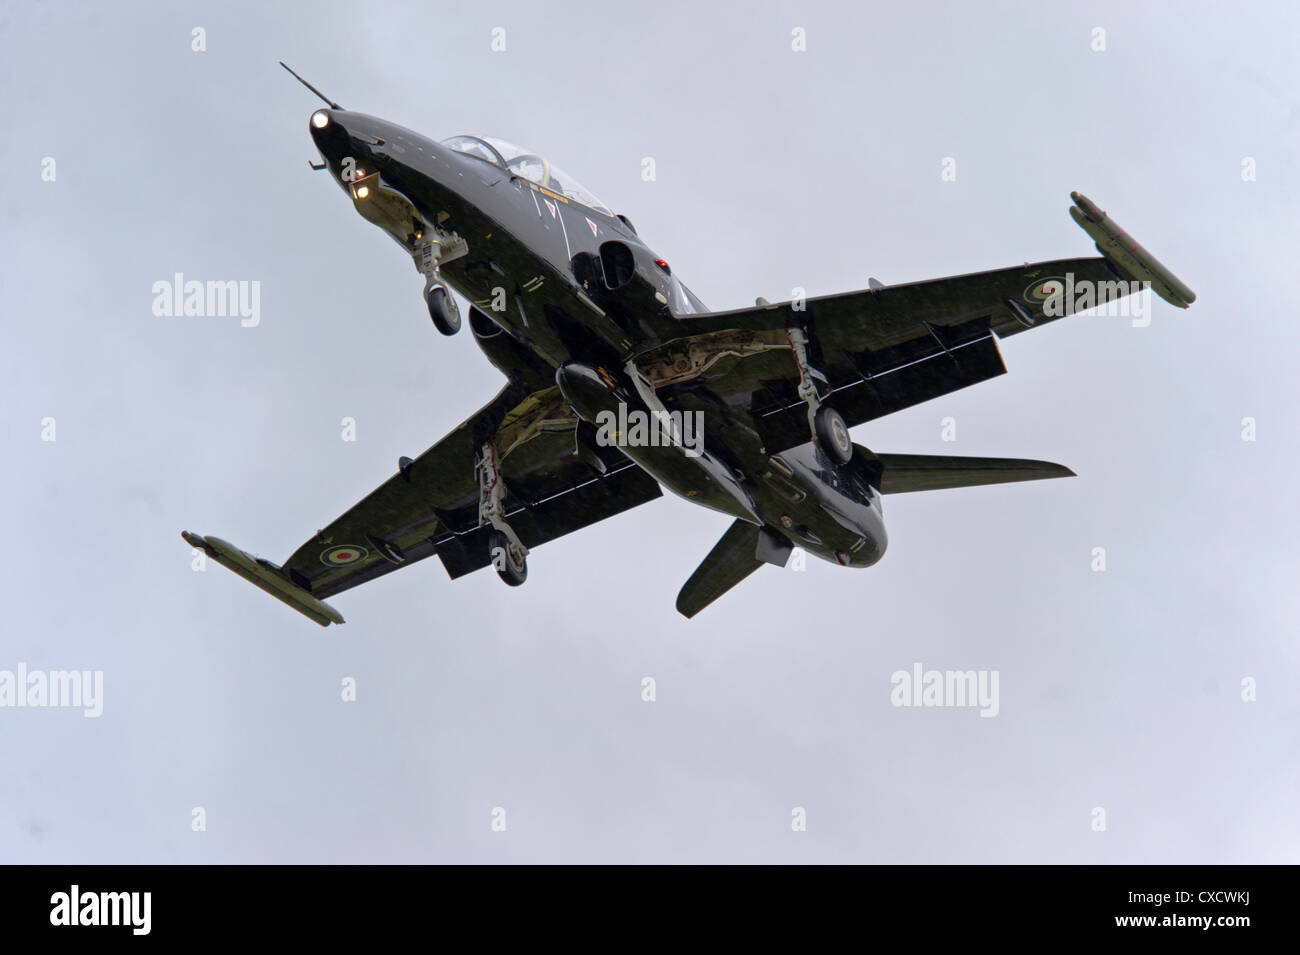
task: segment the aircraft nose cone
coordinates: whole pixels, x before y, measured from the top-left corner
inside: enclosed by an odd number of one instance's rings
[[[342,124],[342,111],[323,108],[313,112],[309,119],[309,129],[314,142],[325,158],[335,160],[346,154],[349,138],[346,128]]]
[[[322,108],[314,111],[311,115],[309,121],[313,130],[323,130],[329,127],[333,123],[338,121],[337,112],[327,108]]]

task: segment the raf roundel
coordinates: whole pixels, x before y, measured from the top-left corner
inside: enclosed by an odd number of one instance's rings
[[[1051,277],[1035,283],[1027,288],[1023,294],[1024,300],[1032,304],[1041,304],[1050,298],[1065,294],[1065,279],[1058,277]]]
[[[322,553],[320,558],[322,563],[333,566],[341,566],[354,563],[366,557],[368,552],[365,548],[347,545],[330,548]]]

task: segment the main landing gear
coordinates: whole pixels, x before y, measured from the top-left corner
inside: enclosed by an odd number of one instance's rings
[[[489,536],[489,545],[494,567],[503,581],[510,586],[519,586],[527,580],[526,550],[519,546],[512,545],[506,533],[494,529]]]
[[[787,329],[788,338],[800,377],[797,393],[807,404],[809,425],[811,437],[836,465],[843,465],[852,459],[854,447],[848,426],[840,414],[830,405],[824,404],[817,382],[827,383],[825,375],[809,365],[807,357],[808,340],[801,328]]]
[[[480,493],[479,498],[479,526],[490,525],[492,529],[489,534],[489,556],[492,564],[503,581],[511,586],[520,586],[527,578],[527,549],[514,531],[505,521],[502,503],[503,489],[496,451],[489,441],[481,450],[477,466]]]
[[[845,464],[853,457],[853,442],[847,425],[841,415],[830,405],[821,405],[813,415],[813,426],[818,443],[832,458],[839,465]]]

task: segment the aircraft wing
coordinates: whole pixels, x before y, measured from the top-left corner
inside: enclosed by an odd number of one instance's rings
[[[398,472],[305,543],[281,567],[254,557],[220,540],[186,532],[185,539],[260,587],[323,625],[343,620],[323,599],[436,554],[453,579],[491,564],[486,528],[478,525],[479,492],[475,470],[476,453],[485,440],[497,435],[506,517],[527,548],[534,547],[661,496],[658,483],[614,448],[590,449],[581,457],[575,449],[576,419],[555,386],[530,394],[513,383],[482,409],[413,461],[405,459]],[[593,464],[593,454],[605,468],[602,474]]]
[[[745,357],[724,358],[697,380],[669,386],[667,394],[688,406],[698,383],[727,403],[748,407],[768,454],[808,442],[807,406],[797,393],[799,374],[784,331],[794,326],[805,329],[810,339],[809,362],[827,377],[822,393],[851,427],[1004,374],[1006,370],[996,339],[1052,321],[1039,304],[1025,300],[1042,282],[1071,273],[1076,280],[1115,281],[1103,258],[1080,258],[1033,264],[1015,268],[808,299],[799,309],[787,302],[678,320],[674,340],[725,341],[731,332],[751,350]]]
[[[666,386],[666,398],[691,407],[691,393],[701,387],[733,407],[748,406],[769,454],[809,441],[806,404],[796,394],[799,377],[785,330],[802,327],[810,339],[808,362],[827,377],[821,392],[851,426],[910,407],[1006,372],[996,340],[1046,324],[1074,310],[1123,298],[1142,281],[1171,303],[1185,308],[1196,296],[1091,202],[1076,193],[1071,215],[1096,241],[1102,256],[1064,259],[914,283],[885,286],[810,299],[669,319],[654,329],[661,339],[648,357],[669,369],[696,345],[722,355],[697,378]],[[1092,300],[1081,298],[1087,288]]]

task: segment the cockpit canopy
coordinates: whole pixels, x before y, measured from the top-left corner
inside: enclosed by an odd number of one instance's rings
[[[542,157],[531,151],[497,138],[462,135],[445,140],[442,144],[456,151],[493,164],[529,180],[546,189],[594,209],[608,216],[614,215],[600,200],[571,177]]]
[[[509,142],[491,137],[460,135],[443,141],[443,145],[453,150],[491,164],[528,180],[549,191],[613,217],[612,211],[578,182],[537,154]],[[667,273],[671,288],[670,307],[678,315],[707,312],[704,304],[661,263],[660,267]]]

